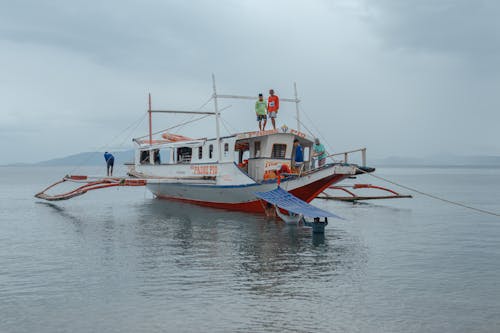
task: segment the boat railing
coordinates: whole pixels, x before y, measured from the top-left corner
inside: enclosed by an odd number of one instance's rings
[[[366,165],[366,148],[359,148],[361,149],[357,149],[349,151],[330,154],[326,157],[334,158],[336,156],[343,156],[343,162],[345,163],[349,163],[349,157],[359,152],[361,153],[361,164],[364,168]]]

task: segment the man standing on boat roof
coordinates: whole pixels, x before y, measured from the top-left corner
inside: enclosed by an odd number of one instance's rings
[[[277,113],[279,109],[279,98],[275,93],[273,89],[270,89],[269,92],[270,96],[268,98],[268,104],[267,109],[268,115],[272,122],[273,128],[276,129],[276,125],[275,120],[277,116]]]
[[[258,99],[255,104],[255,110],[259,127],[259,131],[264,131],[267,123],[267,114],[266,116],[267,109],[267,104],[263,99],[263,94],[259,92]],[[263,125],[262,123],[263,120]]]
[[[104,154],[104,156],[107,166],[107,176],[112,176],[113,172],[114,160],[114,156],[110,153],[106,151]]]

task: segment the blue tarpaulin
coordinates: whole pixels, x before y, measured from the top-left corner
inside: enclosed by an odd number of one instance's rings
[[[311,205],[304,201],[294,196],[290,193],[280,187],[275,189],[267,192],[256,192],[255,195],[259,198],[269,203],[277,206],[290,212],[312,218],[319,217],[334,217],[342,219],[342,218],[334,214]]]

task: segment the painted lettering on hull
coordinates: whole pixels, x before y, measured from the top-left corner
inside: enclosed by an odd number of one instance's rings
[[[214,165],[193,165],[192,164],[191,169],[194,175],[208,175],[213,176],[218,174],[218,166]]]

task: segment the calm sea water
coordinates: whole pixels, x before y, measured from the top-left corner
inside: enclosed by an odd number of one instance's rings
[[[500,219],[454,207],[422,197],[357,205],[316,200],[315,204],[343,216],[347,220],[331,220],[324,237],[313,237],[310,230],[268,220],[261,216],[215,210],[157,200],[142,188],[110,189],[85,195],[65,202],[47,203],[33,198],[33,194],[70,171],[63,168],[5,168],[0,169],[0,332],[308,332],[500,332]],[[437,168],[381,168],[378,174],[423,190],[485,209],[500,211],[500,169],[468,168],[443,169]],[[381,183],[365,175],[356,182]],[[103,169],[81,170],[95,174]]]

